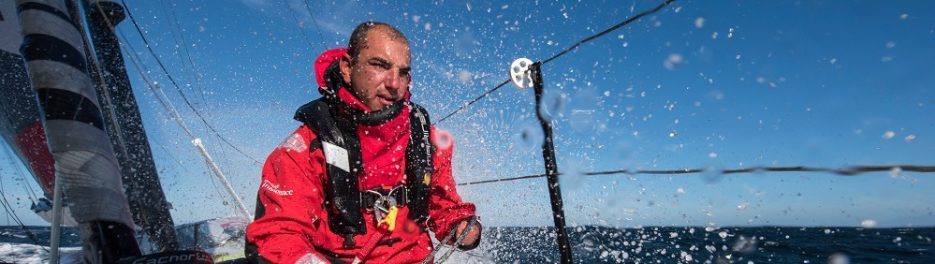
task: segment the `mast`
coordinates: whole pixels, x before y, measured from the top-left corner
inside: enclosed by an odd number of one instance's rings
[[[85,258],[92,263],[110,263],[141,255],[133,234],[133,224],[124,192],[119,169],[108,135],[104,130],[104,122],[88,71],[88,63],[82,47],[86,45],[80,31],[80,24],[76,24],[69,16],[69,6],[65,0],[17,0],[18,14],[24,38],[21,49],[32,86],[39,101],[49,149],[54,159],[56,181],[70,204],[72,215],[79,224]]]
[[[541,69],[542,64],[537,62],[531,65],[530,69],[535,96],[535,101],[537,116],[544,133],[544,140],[542,145],[542,149],[545,168],[545,173],[547,177],[548,187],[552,210],[553,219],[556,231],[556,241],[559,247],[561,263],[566,264],[572,263],[573,257],[566,228],[565,217],[561,192],[558,176],[558,170],[553,142],[553,133],[551,123],[544,115],[542,106],[542,97],[544,90]]]
[[[125,18],[124,7],[115,1],[93,0],[81,0],[83,7],[95,53],[100,64],[101,71],[99,76],[93,76],[96,83],[95,87],[99,95],[107,131],[110,136],[122,173],[128,201],[133,218],[152,239],[160,251],[178,249],[173,220],[169,212],[170,207],[163,192],[134,94],[125,68],[119,41],[113,29]]]

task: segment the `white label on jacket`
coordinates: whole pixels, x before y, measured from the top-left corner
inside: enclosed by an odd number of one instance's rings
[[[349,172],[349,162],[348,153],[346,149],[340,147],[324,141],[322,141],[322,144],[325,158],[327,163],[342,169],[347,172]]]
[[[304,151],[308,148],[305,143],[301,135],[297,133],[293,133],[280,144],[279,147],[287,150],[288,151],[293,151],[300,152]]]

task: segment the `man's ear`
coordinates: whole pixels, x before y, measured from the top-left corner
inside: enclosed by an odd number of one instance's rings
[[[342,77],[344,81],[344,83],[348,83],[348,85],[351,81],[351,58],[349,54],[345,53],[340,59],[340,69]]]

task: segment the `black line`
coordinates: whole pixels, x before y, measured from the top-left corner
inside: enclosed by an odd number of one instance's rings
[[[579,41],[558,53],[541,62],[543,65],[552,61],[579,47],[581,45],[618,29],[635,21],[645,16],[658,12],[665,7],[676,0],[666,0],[665,2],[652,9],[644,11],[617,24],[605,30],[585,38]],[[510,82],[509,78],[507,81],[501,83],[495,87],[486,91],[482,94],[466,104],[453,111],[438,121],[438,123],[442,122],[457,113],[458,113],[478,101],[486,97],[506,84]]]
[[[536,174],[534,175],[530,175],[515,177],[505,178],[490,180],[475,181],[473,182],[459,183],[458,186],[472,185],[477,184],[491,183],[498,182],[510,181],[526,179],[537,178],[541,178],[547,176],[544,174]]]
[[[91,125],[99,129],[104,130],[104,122],[99,108],[88,98],[80,94],[65,90],[56,88],[37,87],[36,92],[42,107],[46,120],[71,120]]]
[[[297,16],[295,10],[292,9],[288,2],[288,0],[283,0],[283,2],[290,13],[293,19],[297,29],[298,29],[303,37],[303,38],[309,47],[310,48],[314,48],[309,37],[303,28],[299,27],[299,23],[300,21]]]
[[[662,9],[676,0],[666,0],[665,2],[652,9],[642,12],[636,15],[603,31],[585,38],[577,42],[571,46],[558,53],[543,61],[542,60],[542,64],[545,64],[575,49],[581,45],[592,40],[602,36],[606,34],[616,30],[641,18],[647,15],[655,13]]]
[[[174,40],[176,41],[177,47],[181,47],[187,60],[191,68],[191,72],[194,77],[192,83],[197,82],[198,85],[192,85],[192,89],[200,96],[203,105],[208,105],[205,97],[203,75],[194,64],[189,51],[187,42],[184,36],[184,32],[181,27],[179,22],[178,17],[175,13],[176,11],[174,2],[168,4],[171,11],[167,11],[165,7],[166,3],[164,0],[160,0],[162,9],[167,15],[171,17],[173,23],[171,24],[173,27],[169,29],[172,30]],[[176,51],[180,58],[183,53]],[[178,39],[174,39],[178,33]]]
[[[314,15],[308,3],[308,0],[306,0],[302,2],[304,2],[305,6],[309,13],[310,18],[311,17],[313,24],[315,27],[320,39],[321,40],[323,45],[327,46],[327,44],[324,38],[318,25],[317,20]]]
[[[168,71],[153,49],[143,33],[141,28],[135,19],[125,1],[121,0],[122,3],[125,7],[127,14],[146,47],[155,60],[182,98],[184,102],[202,122],[211,131],[224,142],[241,154],[258,164],[264,164],[257,159],[247,154],[224,137],[220,135],[219,131],[207,122],[203,115],[196,109],[184,93],[179,85]]]
[[[490,94],[504,86],[510,82],[510,80],[509,79],[486,91],[484,93],[453,111],[444,117],[440,119],[437,123],[440,123],[444,121],[453,115],[477,102],[478,101],[486,97]]]
[[[24,42],[21,50],[24,57],[27,61],[46,60],[59,62],[70,66],[81,72],[87,72],[87,65],[81,52],[67,42],[57,37],[44,34],[29,34],[24,37]]]
[[[857,165],[849,167],[836,169],[832,168],[797,166],[763,167],[755,167],[739,169],[727,169],[715,171],[720,174],[746,174],[753,173],[786,172],[826,173],[841,176],[854,176],[871,172],[904,172],[935,173],[935,166],[909,165]],[[708,169],[686,169],[664,170],[637,170],[633,171],[623,169],[619,170],[599,171],[582,173],[585,176],[599,176],[621,174],[632,175],[669,175],[692,174],[703,173],[714,170]],[[529,175],[510,177],[488,180],[459,183],[458,186],[462,186],[519,180],[546,177],[545,173]]]

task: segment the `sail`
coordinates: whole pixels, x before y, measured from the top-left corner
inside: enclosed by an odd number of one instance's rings
[[[54,161],[55,190],[62,190],[71,210],[71,215],[80,225],[85,256],[92,263],[111,262],[140,254],[137,244],[133,237],[133,224],[121,180],[121,173],[108,136],[104,129],[104,121],[88,70],[88,63],[84,50],[86,46],[80,24],[74,20],[77,9],[74,3],[62,0],[48,1],[18,0],[17,13],[21,26],[23,38],[21,49],[24,58],[31,86],[38,101],[48,149]],[[53,235],[52,239],[53,258],[57,253],[57,237]],[[55,193],[55,206],[61,206],[60,193]]]
[[[169,212],[169,206],[162,189],[134,94],[131,88],[118,40],[113,29],[125,18],[123,6],[114,1],[83,0],[84,13],[86,17],[95,55],[100,63],[100,72],[92,67],[92,76],[100,101],[106,130],[110,137],[117,160],[120,166],[127,197],[133,219],[149,236],[158,245],[159,251],[177,249],[176,237],[173,220]]]
[[[22,41],[19,22],[16,18],[16,8],[13,1],[1,1],[0,6],[0,35],[4,36],[0,41],[0,97],[0,137],[11,147],[18,158],[24,163],[44,192],[46,198],[51,199],[54,174],[53,159],[46,143],[45,132],[41,122],[39,106],[35,93],[30,85],[25,63],[22,55],[19,51]]]

